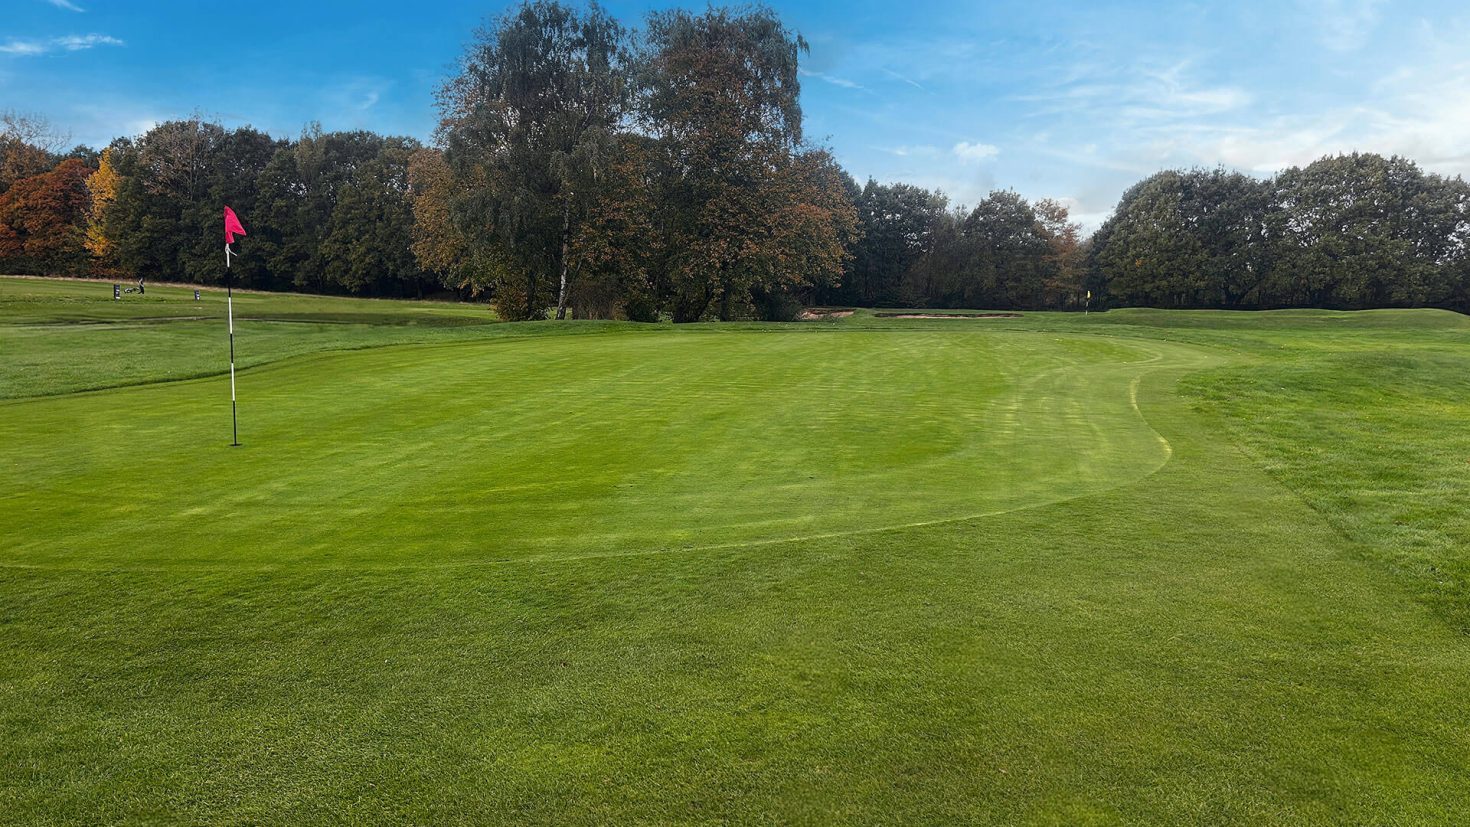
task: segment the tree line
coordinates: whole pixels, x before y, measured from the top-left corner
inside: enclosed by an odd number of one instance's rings
[[[826,149],[803,136],[798,67],[808,44],[765,7],[653,12],[634,30],[600,9],[538,0],[514,8],[479,31],[437,97],[440,120],[431,143],[363,131],[325,132],[315,124],[288,141],[245,127],[229,129],[198,117],[165,123],[102,149],[70,148],[40,120],[7,114],[0,123],[0,271],[68,275],[143,275],[158,279],[218,284],[225,277],[219,239],[220,205],[228,202],[246,221],[250,243],[229,274],[240,285],[268,289],[405,297],[443,289],[490,300],[503,318],[788,319],[808,304],[1048,309],[1134,305],[1205,308],[1440,306],[1470,311],[1470,190],[1462,180],[1427,174],[1407,159],[1366,154],[1334,156],[1263,179],[1217,169],[1162,171],[1127,190],[1110,219],[1087,238],[1061,203],[996,190],[973,206],[952,207],[944,194],[902,183],[856,182]]]
[[[1347,309],[1399,306],[1437,306],[1470,311],[1470,186],[1460,179],[1427,174],[1406,158],[1355,153],[1328,157],[1263,180],[1219,169],[1159,172],[1127,190],[1114,213],[1093,236],[1089,257],[1090,276],[1114,304],[1180,308],[1270,308],[1302,306]]]
[[[236,284],[263,289],[393,296],[419,295],[439,284],[435,276],[418,265],[410,247],[413,220],[407,182],[408,159],[421,146],[413,139],[358,132],[323,132],[313,125],[295,140],[280,140],[248,127],[231,129],[195,118],[159,124],[138,138],[118,139],[99,153],[81,147],[62,156],[28,141],[7,141],[6,146],[25,145],[40,151],[14,153],[45,171],[18,178],[0,193],[0,268],[15,273],[118,276],[135,274],[161,280],[215,284],[224,280],[220,205],[230,204],[248,220],[249,254],[235,258],[230,275]],[[13,169],[9,153],[0,158],[0,187]]]

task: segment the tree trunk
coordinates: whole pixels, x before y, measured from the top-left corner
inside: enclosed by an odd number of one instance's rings
[[[567,307],[569,226],[570,202],[569,199],[564,205],[563,222],[561,238],[560,283],[556,320],[565,320]]]

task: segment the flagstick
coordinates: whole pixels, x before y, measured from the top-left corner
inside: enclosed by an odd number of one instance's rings
[[[238,436],[238,425],[236,409],[235,360],[233,338],[232,290],[230,276],[230,247],[228,242],[225,246],[227,273],[227,306],[230,358],[230,375],[232,414],[232,430],[233,440],[230,447],[239,447]]]

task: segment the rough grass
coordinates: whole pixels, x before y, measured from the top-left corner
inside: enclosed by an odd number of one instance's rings
[[[228,390],[221,377],[0,402],[0,821],[11,823],[1196,823],[1459,823],[1470,802],[1470,640],[1465,633],[1464,320],[1448,314],[1034,314],[973,325],[854,317],[783,326],[419,325],[433,339],[401,344],[417,306],[370,302],[378,316],[351,340],[281,341],[241,378],[244,449],[228,449]],[[20,397],[129,382],[105,359],[64,379],[75,329],[0,340],[0,373]],[[104,347],[159,354],[172,323],[91,329]],[[155,380],[217,372],[221,353],[198,350],[156,369]],[[42,300],[20,312],[0,301],[0,336],[61,312]],[[240,349],[265,348],[267,330],[242,329]]]

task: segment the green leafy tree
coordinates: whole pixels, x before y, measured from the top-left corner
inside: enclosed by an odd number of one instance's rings
[[[571,247],[592,204],[597,202],[602,181],[614,153],[615,136],[628,111],[630,98],[628,36],[619,23],[595,4],[581,11],[551,0],[522,3],[479,34],[456,75],[441,91],[439,139],[449,166],[461,188],[453,212],[463,234],[493,265],[483,270],[502,316],[519,319],[541,318],[554,302],[558,318],[564,318],[575,277],[570,265],[577,257]]]
[[[409,197],[408,170],[410,156],[421,147],[412,138],[376,137],[376,153],[344,177],[337,191],[333,207],[325,225],[319,253],[324,263],[323,273],[329,284],[353,294],[420,295],[430,281],[418,266],[412,252],[412,205]]]
[[[1451,207],[1436,201],[1437,182],[1405,158],[1355,153],[1324,158],[1306,166],[1285,171],[1276,179],[1276,210],[1272,227],[1278,261],[1273,286],[1283,303],[1323,307],[1356,308],[1403,304],[1422,304],[1440,297],[1444,291],[1436,286],[1447,226],[1435,213]]]
[[[420,144],[411,138],[387,137],[364,131],[324,132],[314,124],[296,142],[279,147],[258,175],[258,233],[252,235],[253,248],[273,278],[300,289],[372,295],[416,295],[433,282],[413,255],[414,216],[409,183],[409,163]]]
[[[894,306],[907,303],[904,291],[905,281],[911,271],[930,251],[936,230],[947,217],[948,203],[943,195],[908,184],[880,184],[870,178],[854,200],[861,238],[853,246],[853,255],[839,286],[828,294],[827,303],[863,306]],[[927,288],[916,291],[925,295]]]
[[[1126,191],[1113,215],[1099,232],[1094,255],[1111,300],[1122,304],[1167,307],[1192,307],[1209,306],[1209,288],[1205,276],[1207,252],[1199,236],[1192,231],[1188,218],[1186,173],[1167,171],[1150,176]]]
[[[108,154],[118,176],[115,199],[103,217],[103,233],[113,241],[117,263],[123,271],[172,280],[219,284],[225,276],[220,225],[221,204],[229,204],[253,227],[257,215],[256,192],[258,175],[282,143],[248,127],[232,130],[197,119],[161,123],[135,141],[115,141]],[[266,265],[253,244],[248,253],[237,260],[231,276],[240,282],[262,286],[267,280]]]

